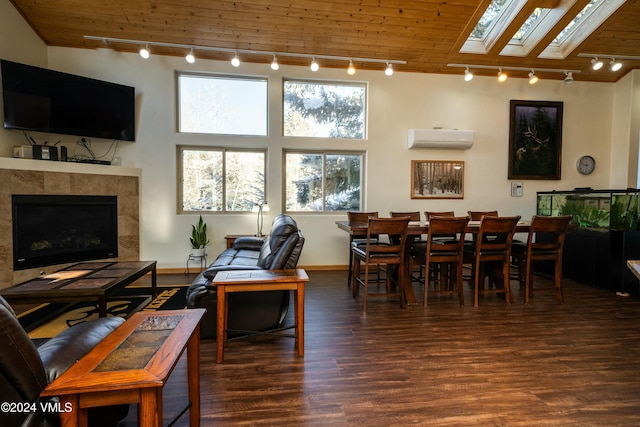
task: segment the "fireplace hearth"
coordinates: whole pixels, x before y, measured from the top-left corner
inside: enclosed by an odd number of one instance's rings
[[[118,257],[118,221],[117,196],[91,195],[12,195],[13,252],[14,270],[20,270],[38,267],[82,261],[113,258]]]

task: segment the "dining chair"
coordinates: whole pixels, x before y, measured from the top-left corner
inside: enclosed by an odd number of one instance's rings
[[[432,216],[449,217],[455,217],[455,212],[453,211],[426,211],[424,212],[426,220],[429,221]]]
[[[360,285],[362,286],[364,296],[363,309],[366,313],[368,296],[400,296],[400,306],[404,308],[405,296],[405,260],[407,232],[409,217],[387,218],[381,218],[369,217],[366,242],[364,246],[356,245],[352,246],[353,266],[352,292],[354,299],[358,297]],[[388,272],[386,276],[386,292],[369,292],[369,271],[372,266],[384,266]],[[397,275],[391,274],[388,268],[393,265],[397,267]],[[388,241],[381,241],[381,236],[388,236]],[[397,290],[394,292],[393,286],[394,276]],[[362,262],[364,266],[364,273],[361,278]]]
[[[353,263],[352,246],[364,245],[367,237],[367,234],[356,234],[350,233],[349,249],[349,253],[348,276],[347,285],[350,286],[352,281],[353,269]],[[351,226],[357,224],[367,224],[369,217],[378,217],[378,212],[376,211],[369,212],[347,211],[348,219],[348,225]]]
[[[498,211],[494,210],[492,211],[468,211],[468,215],[471,221],[479,221],[481,220],[483,216],[498,216]]]
[[[409,216],[411,222],[412,221],[419,221],[421,220],[419,211],[400,212],[398,211],[391,211],[389,216],[393,218]]]
[[[572,219],[572,215],[567,215],[554,217],[533,215],[526,243],[512,243],[512,258],[518,269],[518,275],[521,286],[525,289],[524,303],[528,306],[530,295],[533,291],[534,278],[533,263],[540,261],[552,261],[554,265],[554,285],[556,292],[556,297],[559,303],[564,303],[562,287],[562,256],[566,230]]]
[[[411,255],[415,262],[425,266],[425,271],[430,271],[432,265],[438,265],[439,281],[435,276],[433,281],[434,285],[433,292],[442,293],[458,293],[459,305],[464,306],[464,301],[462,281],[462,269],[465,239],[465,232],[469,219],[468,217],[454,217],[432,216],[429,222],[426,242],[413,245]],[[429,278],[424,279],[424,297],[423,306],[427,306],[429,290]],[[446,240],[442,239],[442,235],[449,236]],[[455,278],[455,287],[451,286]]]
[[[480,221],[477,238],[474,242],[465,244],[465,257],[472,263],[474,292],[474,307],[478,307],[479,293],[504,293],[507,304],[511,305],[510,278],[509,271],[510,267],[512,242],[517,224],[521,216],[511,216],[505,217],[484,215]],[[488,263],[492,263],[494,268],[489,277],[502,279],[502,288],[498,287],[485,289],[484,285],[485,271]]]

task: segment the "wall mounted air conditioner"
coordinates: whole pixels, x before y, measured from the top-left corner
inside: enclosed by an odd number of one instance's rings
[[[474,130],[438,129],[409,129],[408,134],[408,148],[438,148],[461,149],[469,149],[473,145],[474,137]]]

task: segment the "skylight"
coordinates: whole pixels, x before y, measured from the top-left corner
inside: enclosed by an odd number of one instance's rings
[[[583,8],[542,52],[538,58],[564,59],[618,9],[626,0],[591,0],[588,4]],[[460,50],[461,53],[488,53],[514,21],[521,21],[523,10],[528,0],[492,0],[484,13]],[[559,0],[550,8],[536,8],[524,21],[522,26],[511,36],[511,40],[503,48],[499,55],[508,56],[526,56],[551,32],[557,31],[557,25],[579,0]]]

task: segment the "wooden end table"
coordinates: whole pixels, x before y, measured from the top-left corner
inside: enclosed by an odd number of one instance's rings
[[[139,312],[135,314],[41,392],[41,396],[59,396],[63,408],[70,407],[72,411],[60,413],[63,427],[87,426],[88,408],[102,406],[135,403],[139,405],[138,420],[141,427],[162,426],[162,388],[186,348],[187,352],[188,386],[190,427],[200,426],[199,324],[206,310],[201,309],[169,310],[150,312]]]
[[[217,287],[217,332],[216,336],[217,352],[217,363],[222,363],[224,355],[224,344],[227,338],[228,302],[227,294],[234,292],[250,292],[284,290],[292,290],[294,294],[295,328],[295,336],[299,357],[304,357],[304,291],[305,283],[310,280],[303,268],[294,270],[247,270],[225,271],[219,272],[211,282]]]

